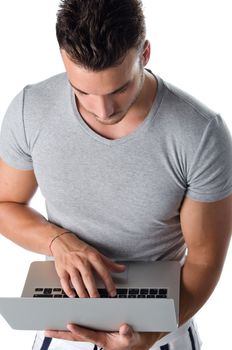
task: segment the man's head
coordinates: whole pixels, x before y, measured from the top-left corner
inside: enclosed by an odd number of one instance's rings
[[[144,67],[149,60],[150,52],[149,42],[145,40],[145,25],[141,2],[137,0],[63,0],[58,14],[57,25],[57,36],[68,77],[77,98],[79,109],[90,117],[94,117],[99,123],[106,125],[112,125],[120,122],[139,96],[143,86],[144,78]]]
[[[62,0],[60,6],[57,16],[56,32],[58,41],[60,48],[65,50],[71,59],[77,64],[89,70],[98,71],[120,64],[128,51],[133,48],[139,51],[143,49],[146,33],[144,15],[142,9],[142,4],[140,0]]]

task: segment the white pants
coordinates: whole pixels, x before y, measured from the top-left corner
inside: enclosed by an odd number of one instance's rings
[[[175,331],[167,335],[157,342],[149,350],[200,350],[201,346],[201,341],[198,332],[197,327],[194,320],[190,320]],[[66,341],[54,338],[52,339],[44,337],[44,332],[38,332],[35,339],[32,350],[99,350],[101,349],[94,344],[85,342],[80,342]]]

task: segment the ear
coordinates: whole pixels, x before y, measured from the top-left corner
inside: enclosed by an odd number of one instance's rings
[[[145,66],[146,66],[150,58],[151,50],[150,42],[147,39],[144,44],[142,58],[144,67]]]

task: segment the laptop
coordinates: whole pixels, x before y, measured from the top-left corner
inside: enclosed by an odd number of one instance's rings
[[[44,330],[48,329],[59,330],[67,330],[67,323],[73,323],[85,327],[97,330],[112,331],[118,331],[121,324],[126,323],[133,327],[135,331],[144,332],[167,331],[173,331],[178,327],[179,307],[180,263],[176,261],[148,261],[119,262],[126,265],[126,270],[121,273],[112,273],[112,277],[115,283],[117,291],[117,297],[109,297],[103,282],[96,272],[94,275],[100,298],[68,298],[62,289],[55,267],[54,261],[36,261],[31,263],[21,297],[0,297],[0,313],[14,330]]]

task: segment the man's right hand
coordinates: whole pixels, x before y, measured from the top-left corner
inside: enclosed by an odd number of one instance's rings
[[[101,278],[110,296],[114,296],[116,293],[116,289],[110,273],[111,271],[119,273],[125,271],[126,265],[118,264],[112,261],[99,252],[94,248],[83,241],[73,234],[68,233],[59,237],[53,242],[51,250],[55,259],[55,265],[57,273],[60,279],[61,284],[64,291],[69,297],[75,297],[71,284],[72,284],[78,296],[82,298],[89,297],[99,297],[99,295],[93,273],[94,269]]]

